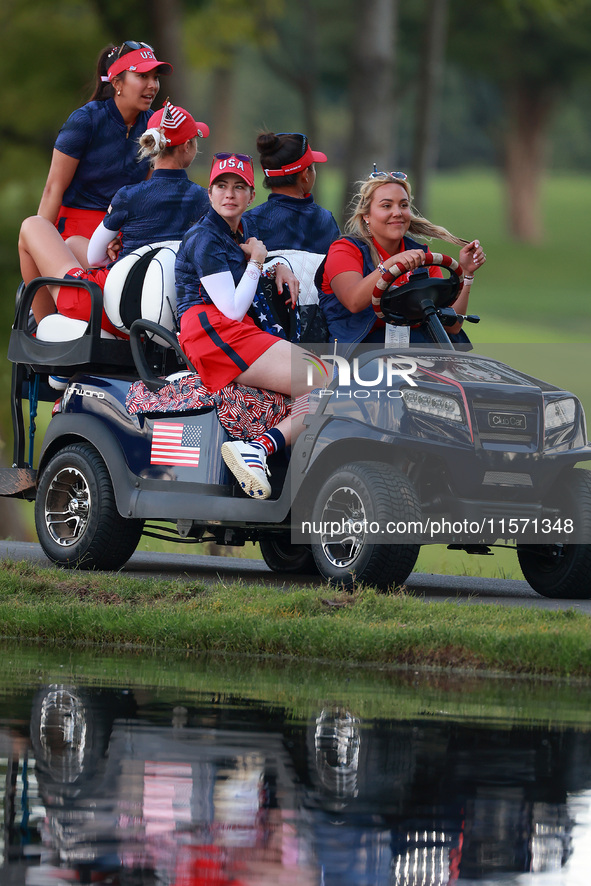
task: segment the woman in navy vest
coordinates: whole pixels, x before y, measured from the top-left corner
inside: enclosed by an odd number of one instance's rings
[[[346,343],[377,343],[385,341],[385,323],[376,317],[371,301],[373,290],[380,277],[396,262],[407,271],[394,282],[399,286],[407,282],[410,273],[423,265],[429,247],[407,235],[443,240],[460,246],[459,261],[465,273],[464,286],[454,307],[459,314],[466,313],[470,290],[475,271],[484,264],[486,257],[478,240],[467,241],[419,216],[412,205],[410,185],[404,172],[374,172],[361,184],[355,200],[355,209],[345,228],[347,235],[331,244],[323,270],[320,303],[329,326],[330,340]],[[448,329],[452,341],[469,343],[459,321]],[[410,330],[410,343],[427,341],[419,327]],[[429,267],[429,276],[442,276],[441,268]]]

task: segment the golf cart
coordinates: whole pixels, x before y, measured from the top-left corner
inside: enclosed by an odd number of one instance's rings
[[[385,591],[404,583],[413,569],[422,544],[444,543],[453,549],[488,555],[496,544],[514,546],[526,580],[540,595],[563,598],[591,598],[591,473],[575,465],[591,460],[583,409],[576,396],[491,359],[453,348],[445,328],[458,320],[452,306],[462,285],[462,269],[448,256],[433,256],[450,274],[443,280],[413,275],[409,284],[374,292],[375,310],[394,326],[423,324],[433,343],[416,347],[355,347],[309,346],[310,362],[331,368],[288,458],[278,453],[270,458],[272,495],[264,501],[246,498],[219,454],[225,440],[252,432],[251,412],[263,426],[287,414],[286,398],[236,385],[215,395],[205,391],[177,340],[175,315],[174,262],[177,243],[146,246],[114,265],[103,294],[93,283],[84,283],[93,302],[89,324],[55,315],[42,320],[34,335],[29,328],[30,307],[38,287],[64,280],[34,279],[19,295],[8,354],[13,366],[11,398],[14,430],[13,466],[0,472],[0,494],[34,500],[36,529],[42,548],[54,564],[83,569],[118,569],[130,558],[143,534],[184,542],[209,541],[234,545],[257,541],[271,570],[288,573],[317,573],[344,588],[363,581]],[[35,419],[39,401],[56,402],[40,450],[35,452]],[[100,329],[102,304],[112,323],[130,338],[105,338]],[[28,447],[24,406],[28,402]]]

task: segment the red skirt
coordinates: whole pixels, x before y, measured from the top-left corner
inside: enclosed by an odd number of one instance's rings
[[[64,240],[71,236],[76,235],[90,239],[95,230],[104,218],[106,213],[101,210],[90,210],[68,207],[61,205],[55,225],[58,231]]]
[[[90,317],[91,307],[91,297],[88,289],[62,286],[59,291],[56,303],[57,309],[59,313],[70,318],[88,321]],[[70,270],[64,277],[71,279],[83,279],[97,283],[103,292],[109,269],[105,268],[97,268],[86,270],[78,267]],[[114,327],[103,310],[101,324],[102,329],[121,338],[129,338],[126,334]]]
[[[247,314],[242,321],[230,320],[214,305],[194,305],[185,312],[181,318],[179,339],[181,346],[197,370],[205,387],[212,392],[218,391],[232,381],[250,366],[275,343],[283,340],[260,329]]]

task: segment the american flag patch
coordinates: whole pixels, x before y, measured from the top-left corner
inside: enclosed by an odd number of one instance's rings
[[[186,119],[186,115],[183,111],[167,102],[162,120],[162,127],[169,129],[177,129]]]
[[[154,424],[151,449],[150,464],[157,464],[191,466],[197,467],[199,463],[201,436],[202,428],[198,426],[188,424],[157,421]]]

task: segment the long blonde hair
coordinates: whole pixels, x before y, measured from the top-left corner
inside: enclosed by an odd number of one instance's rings
[[[346,223],[344,229],[345,233],[355,236],[365,242],[369,248],[375,265],[379,264],[380,259],[374,244],[373,239],[364,220],[364,216],[368,214],[375,193],[378,188],[386,184],[398,184],[406,191],[410,203],[411,221],[408,231],[409,234],[422,240],[435,238],[461,246],[466,245],[469,241],[456,236],[442,226],[436,225],[420,215],[412,203],[411,187],[407,180],[394,176],[389,173],[375,173],[365,180],[357,182],[358,191],[351,201],[352,209],[352,215]]]

